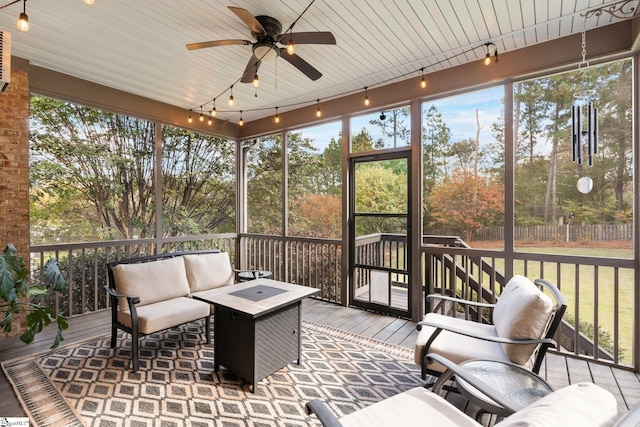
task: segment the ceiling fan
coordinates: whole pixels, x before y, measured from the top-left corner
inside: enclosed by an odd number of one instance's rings
[[[253,52],[240,81],[246,83],[251,83],[256,75],[262,61],[273,61],[279,56],[294,66],[312,80],[318,80],[323,74],[299,56],[292,52],[294,44],[336,44],[335,38],[331,32],[291,32],[294,24],[289,27],[288,32],[282,33],[282,25],[276,18],[262,15],[254,17],[248,10],[239,7],[228,6],[248,27],[255,42],[241,39],[229,39],[186,44],[186,49],[193,50],[217,46],[240,45],[251,45]],[[278,44],[284,44],[288,47],[279,47]]]

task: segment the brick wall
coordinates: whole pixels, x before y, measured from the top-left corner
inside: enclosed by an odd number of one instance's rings
[[[13,243],[22,257],[28,260],[29,248],[29,151],[28,128],[29,106],[29,87],[28,72],[20,70],[12,70],[10,83],[6,91],[0,94],[0,244],[2,252],[9,242]],[[24,314],[13,321],[13,329],[9,336],[19,335],[24,328]],[[0,338],[7,336],[0,331]]]

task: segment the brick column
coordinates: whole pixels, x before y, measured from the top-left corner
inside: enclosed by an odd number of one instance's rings
[[[10,84],[4,93],[0,93],[0,244],[2,252],[9,242],[13,243],[22,257],[28,262],[30,235],[29,212],[29,129],[28,125],[29,115],[29,75],[27,69],[16,69],[12,67]],[[24,329],[24,314],[13,321],[13,331],[8,335],[0,332],[0,337],[19,335]]]

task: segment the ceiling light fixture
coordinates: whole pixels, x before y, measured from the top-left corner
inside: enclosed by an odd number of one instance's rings
[[[204,118],[202,110],[202,106],[201,105],[200,110],[199,121],[202,122],[204,121]]]
[[[212,117],[210,116],[209,115],[207,123],[210,127],[211,126],[213,122],[212,121]]]
[[[278,113],[278,107],[275,107],[275,113],[274,122],[279,124],[280,120]]]
[[[20,31],[24,31],[25,32],[29,30],[28,16],[26,13],[26,0],[23,0],[23,11],[24,12],[20,13],[19,18],[17,22],[17,27]]]
[[[322,115],[322,113],[320,107],[320,101],[321,100],[317,99],[317,104],[316,117],[320,118]]]
[[[214,117],[217,115],[217,112],[215,104],[216,98],[214,98],[213,101],[213,107],[211,111],[211,116]]]
[[[192,114],[192,110],[189,110],[188,123],[192,123],[193,121],[192,116],[191,112]]]
[[[369,106],[370,105],[370,101],[368,95],[368,89],[369,88],[365,87],[365,93],[364,104],[365,106]]]
[[[421,76],[422,74],[420,85],[423,89],[427,87],[427,82],[424,75],[424,68],[425,67],[421,68]]]
[[[229,106],[233,106],[234,104],[233,87],[233,85],[231,85],[230,89]]]
[[[241,110],[240,109],[240,113],[239,126],[243,126],[244,124],[243,118],[242,115],[243,111]]]

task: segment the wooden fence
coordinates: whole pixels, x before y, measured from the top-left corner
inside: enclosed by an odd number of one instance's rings
[[[527,241],[570,242],[614,241],[632,241],[633,237],[633,229],[632,224],[598,224],[594,225],[560,225],[556,226],[548,225],[524,226],[518,226],[514,227],[514,237],[516,241]],[[504,227],[490,227],[476,232],[473,236],[473,240],[491,240],[504,241]],[[428,229],[425,234],[446,235],[457,235],[464,238],[466,233],[462,230],[436,230]]]

